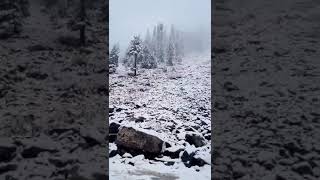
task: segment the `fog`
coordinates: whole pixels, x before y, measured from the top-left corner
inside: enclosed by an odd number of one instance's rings
[[[109,0],[109,33],[110,31],[109,42],[110,46],[119,42],[121,54],[127,48],[130,41],[134,35],[140,35],[143,39],[148,28],[152,32],[153,27],[160,22],[165,24],[168,33],[171,24],[174,24],[177,29],[184,32],[190,36],[192,36],[189,41],[193,46],[186,47],[192,48],[198,42],[202,43],[203,48],[210,48],[211,20],[211,0],[135,0]]]

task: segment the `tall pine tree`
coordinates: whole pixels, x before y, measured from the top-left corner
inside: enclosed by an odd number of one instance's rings
[[[109,57],[109,64],[117,67],[118,66],[118,62],[119,58],[120,49],[118,44],[116,44],[112,47]]]
[[[134,76],[138,75],[137,74],[137,65],[138,57],[141,55],[142,51],[142,42],[140,37],[138,36],[134,36],[134,39],[132,40],[131,41],[128,53],[129,56],[133,56],[134,58],[134,66],[133,64]]]

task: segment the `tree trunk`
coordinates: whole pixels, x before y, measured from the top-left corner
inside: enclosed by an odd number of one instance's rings
[[[134,76],[138,75],[137,74],[137,54],[135,54],[134,59]]]

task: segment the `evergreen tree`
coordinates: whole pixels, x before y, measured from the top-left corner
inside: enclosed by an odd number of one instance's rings
[[[156,48],[156,52],[158,60],[161,63],[163,63],[165,58],[164,47],[164,42],[165,36],[164,31],[165,33],[164,29],[164,25],[161,23],[160,22],[157,26],[156,37],[157,35]]]
[[[155,58],[154,57],[152,53],[149,49],[147,45],[143,46],[142,56],[141,67],[141,68],[152,69],[157,67],[157,63]]]
[[[182,33],[180,31],[176,31],[175,34],[175,40],[174,44],[176,53],[176,61],[180,63],[182,62],[182,59],[184,55],[184,48],[183,43],[184,45]]]
[[[151,36],[148,28],[147,31],[146,36],[144,41],[144,45],[149,47],[150,49],[152,42]]]
[[[132,55],[134,58],[134,64],[133,68],[134,72],[134,76],[138,75],[137,74],[137,66],[138,56],[140,56],[142,52],[142,42],[139,36],[134,36],[134,39],[132,40],[131,41],[129,49],[128,54],[131,58]]]
[[[167,64],[169,66],[173,66],[173,63],[175,59],[175,57],[174,44],[173,43],[169,43],[168,49],[168,53]]]
[[[118,44],[116,44],[112,47],[109,57],[109,64],[117,67],[118,66],[118,62],[119,58],[120,49]]]

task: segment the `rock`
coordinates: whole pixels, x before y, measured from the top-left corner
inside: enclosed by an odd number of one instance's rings
[[[92,175],[94,179],[95,180],[106,180],[110,178],[105,174],[99,173],[93,173],[93,175]]]
[[[109,107],[109,113],[113,113],[115,108],[113,108]]]
[[[204,160],[200,158],[196,158],[194,157],[196,153],[194,152],[190,153],[190,154],[186,151],[185,150],[182,154],[181,158],[182,162],[186,165],[185,166],[189,168],[193,166],[198,166],[200,167],[205,165],[206,164],[207,164]]]
[[[109,158],[111,158],[117,155],[118,153],[118,151],[116,150],[112,150],[109,154]]]
[[[143,117],[137,117],[139,118],[135,118],[135,122],[139,123],[137,122],[143,122],[147,119]]]
[[[214,107],[219,110],[227,110],[228,109],[228,105],[222,102],[215,102]]]
[[[59,151],[55,148],[59,146],[59,144],[54,141],[49,137],[43,134],[40,134],[40,136],[36,138],[32,138],[22,139],[21,141],[17,141],[17,143],[21,144],[24,147],[21,153],[22,157],[25,158],[33,158],[37,157],[39,153],[44,152],[46,152],[55,153]]]
[[[26,74],[27,77],[32,78],[38,80],[43,80],[47,78],[49,76],[45,73],[37,72],[30,72]]]
[[[211,134],[207,134],[204,136],[206,140],[210,141],[211,139]]]
[[[172,150],[174,151],[169,150],[165,150],[163,153],[164,156],[168,156],[172,158],[172,159],[179,158],[180,152],[181,152],[185,149],[179,148],[181,149]]]
[[[195,147],[200,147],[205,145],[205,141],[203,137],[199,135],[195,134],[186,134],[186,136],[185,137],[187,142],[191,145],[195,145]]]
[[[59,168],[61,168],[67,166],[68,164],[72,164],[77,161],[70,159],[63,159],[53,158],[49,158],[48,161],[55,166]]]
[[[114,133],[112,134],[109,133],[109,143],[111,143],[115,142],[117,138],[117,134]]]
[[[0,139],[1,144],[0,147],[0,162],[7,162],[12,160],[16,155],[16,148],[12,142],[10,140],[10,142],[6,139]]]
[[[274,167],[273,163],[274,165],[275,154],[271,152],[267,151],[262,151],[258,153],[257,158],[258,162],[262,165],[268,169],[272,169]]]
[[[117,138],[115,142],[118,146],[123,147],[127,149],[133,150],[137,150],[143,152],[143,153],[160,154],[164,145],[164,141],[163,141],[157,137],[137,130],[131,127],[122,127],[118,133]]]
[[[34,146],[31,146],[31,147],[24,149],[21,153],[22,157],[25,158],[34,158],[38,156],[38,154],[40,154],[42,152],[48,152],[52,153],[57,152],[56,150],[43,148]]]
[[[298,173],[302,175],[307,174],[313,175],[311,174],[313,174],[312,169],[309,163],[307,162],[302,162],[295,164],[292,166],[292,170],[293,170]]]
[[[230,82],[226,82],[225,84],[224,82],[224,89],[226,89],[228,91],[234,91],[239,90],[239,88]]]
[[[118,133],[119,131],[120,124],[119,124],[112,122],[111,124],[110,122],[109,129],[109,133]]]
[[[32,52],[37,51],[41,51],[54,50],[50,47],[39,44],[36,45],[33,45],[28,47],[27,49]]]
[[[175,162],[165,162],[163,163],[167,166],[171,166],[175,164]]]
[[[233,177],[236,179],[240,178],[245,175],[245,169],[240,161],[236,161],[232,163]]]
[[[10,175],[6,175],[5,178],[5,180],[18,180],[18,179]]]
[[[292,157],[294,153],[304,154],[305,152],[305,150],[295,141],[288,141],[290,142],[286,142],[284,145],[284,146],[287,150]]]
[[[5,165],[1,165],[0,168],[0,175],[7,172],[11,171],[15,171],[17,169],[17,165],[13,164],[9,164]]]

